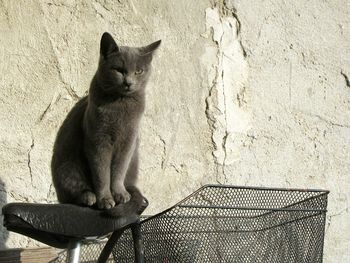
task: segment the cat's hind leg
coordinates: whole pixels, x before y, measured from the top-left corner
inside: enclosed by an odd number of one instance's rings
[[[53,173],[53,179],[55,186],[59,202],[62,203],[71,203],[79,205],[92,206],[96,203],[96,196],[94,192],[91,184],[86,177],[82,170],[78,165],[68,162],[66,162],[56,169]]]

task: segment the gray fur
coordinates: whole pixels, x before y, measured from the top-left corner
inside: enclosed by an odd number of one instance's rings
[[[98,209],[111,209],[117,204],[123,204],[129,200],[131,195],[135,194],[133,201],[142,202],[141,194],[135,185],[138,175],[139,124],[145,107],[145,87],[149,77],[151,69],[152,53],[160,46],[160,41],[155,42],[148,46],[139,48],[123,47],[118,47],[110,34],[104,33],[101,39],[100,56],[99,66],[90,86],[89,95],[81,99],[72,109],[63,123],[56,138],[51,165],[53,181],[59,202],[90,206],[97,204]],[[116,206],[110,214],[119,217],[125,204],[120,207]],[[135,204],[135,209],[143,204]]]

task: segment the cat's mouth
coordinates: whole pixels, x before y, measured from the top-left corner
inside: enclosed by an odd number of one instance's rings
[[[124,85],[122,88],[122,93],[126,95],[132,94],[135,90],[136,89],[134,89],[129,85]]]
[[[134,89],[129,86],[121,86],[117,87],[113,86],[115,87],[105,87],[104,90],[109,93],[114,93],[116,92],[122,95],[129,95],[135,92],[135,89]]]
[[[123,88],[123,91],[127,93],[131,92],[132,91],[130,86],[125,85]]]

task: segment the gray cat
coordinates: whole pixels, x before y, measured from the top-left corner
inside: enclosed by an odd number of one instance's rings
[[[59,202],[90,206],[96,206],[100,209],[109,209],[107,213],[117,218],[126,213],[125,209],[134,210],[140,209],[145,202],[141,193],[135,184],[138,176],[138,158],[139,138],[138,134],[140,121],[145,107],[145,87],[151,72],[151,64],[153,52],[158,48],[161,42],[160,40],[144,47],[134,48],[124,46],[118,47],[111,34],[105,33],[101,37],[99,66],[90,86],[89,95],[81,99],[72,109],[63,123],[59,131],[55,142],[51,166],[53,181]]]

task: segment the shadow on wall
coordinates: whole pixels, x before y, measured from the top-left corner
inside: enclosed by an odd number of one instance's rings
[[[6,245],[5,244],[9,234],[5,227],[3,225],[3,217],[1,214],[0,219],[0,249],[6,249]],[[6,203],[7,205],[7,195],[4,182],[0,179],[0,210]]]

